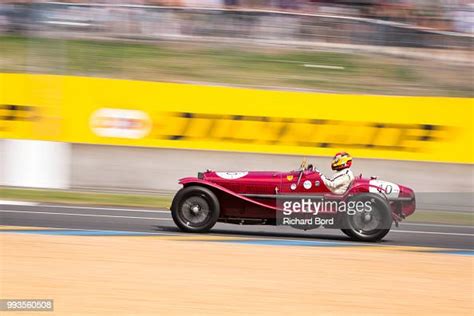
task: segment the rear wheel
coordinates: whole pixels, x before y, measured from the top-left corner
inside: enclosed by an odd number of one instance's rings
[[[379,241],[389,233],[392,222],[392,216],[390,207],[383,197],[379,195],[371,193],[365,193],[354,196],[349,200],[356,202],[368,203],[371,207],[370,211],[357,212],[353,215],[346,214],[344,221],[344,227],[341,231],[354,240],[372,242]]]
[[[173,201],[171,209],[173,221],[182,231],[198,233],[208,232],[215,224],[219,217],[220,209],[218,200],[214,193],[207,188],[199,186],[190,186],[184,188],[177,192]]]

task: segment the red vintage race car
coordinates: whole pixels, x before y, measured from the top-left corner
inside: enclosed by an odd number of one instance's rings
[[[319,173],[303,162],[298,170],[286,172],[266,171],[222,172],[208,171],[198,173],[197,177],[185,177],[178,182],[184,186],[176,193],[171,206],[172,216],[175,223],[182,231],[198,233],[207,232],[218,222],[238,224],[286,225],[305,230],[320,227],[340,229],[352,239],[362,241],[379,241],[389,232],[393,222],[398,225],[401,220],[414,213],[416,205],[414,191],[410,188],[375,178],[356,177],[344,194],[340,195],[333,194],[324,184]],[[328,202],[331,208],[327,208]],[[351,204],[354,210],[350,210]]]

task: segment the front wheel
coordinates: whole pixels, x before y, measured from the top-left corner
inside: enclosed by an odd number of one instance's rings
[[[207,188],[199,186],[189,186],[178,191],[173,200],[171,208],[172,217],[174,222],[182,231],[198,233],[204,233],[209,231],[215,224],[219,218],[220,208],[218,200],[214,193]]]
[[[358,241],[374,242],[379,241],[387,235],[390,230],[392,223],[392,216],[390,207],[384,198],[379,195],[371,193],[364,193],[350,197],[350,201],[358,203],[362,202],[365,205],[370,205],[370,211],[365,211],[357,212],[352,215],[346,214],[344,221],[344,227],[341,231],[351,238]]]

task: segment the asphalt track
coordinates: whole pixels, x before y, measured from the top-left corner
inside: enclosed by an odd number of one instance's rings
[[[174,224],[169,211],[164,209],[160,210],[133,208],[121,208],[86,206],[56,205],[44,205],[32,203],[0,203],[0,225],[9,226],[36,227],[74,229],[147,233],[159,235],[193,235],[188,233],[181,233]],[[474,226],[447,225],[423,223],[412,223],[408,221],[400,224],[398,228],[394,226],[390,232],[379,245],[396,246],[414,246],[472,250],[474,246]],[[208,236],[240,237],[265,240],[269,239],[307,241],[326,241],[351,242],[348,238],[338,230],[322,229],[317,229],[304,232],[289,227],[257,226],[244,226],[218,223]]]

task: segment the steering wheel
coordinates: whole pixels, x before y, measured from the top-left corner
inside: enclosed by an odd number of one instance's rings
[[[297,181],[296,185],[299,186],[301,179],[303,174],[306,169],[307,165],[307,161],[306,158],[304,158],[300,165],[299,172],[298,180]]]
[[[307,166],[307,160],[308,159],[304,158],[301,163],[300,166],[299,170],[305,170]]]

